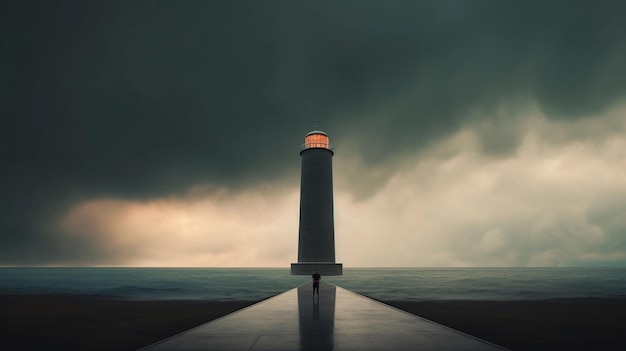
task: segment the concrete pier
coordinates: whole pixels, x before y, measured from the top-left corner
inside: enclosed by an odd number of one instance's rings
[[[501,347],[400,310],[339,287],[321,282],[320,287],[320,297],[313,297],[311,283],[301,286],[236,312],[141,349],[153,351],[168,350],[349,350],[506,350]]]

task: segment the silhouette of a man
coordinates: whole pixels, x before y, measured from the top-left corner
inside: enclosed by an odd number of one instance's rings
[[[316,268],[314,271],[314,274],[312,275],[313,287],[313,296],[315,296],[316,290],[319,298],[319,283],[321,279],[321,275],[318,272]]]

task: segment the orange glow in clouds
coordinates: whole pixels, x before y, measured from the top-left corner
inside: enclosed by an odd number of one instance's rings
[[[95,200],[79,204],[66,215],[61,224],[61,228],[67,235],[92,241],[103,251],[114,254],[118,261],[104,264],[115,265],[181,267],[199,266],[212,267],[267,267],[282,266],[296,255],[297,237],[292,233],[297,232],[297,192],[293,191],[273,205],[290,210],[290,214],[279,211],[266,211],[269,206],[267,195],[251,193],[243,194],[218,193],[203,198],[143,201],[132,201],[112,199]]]

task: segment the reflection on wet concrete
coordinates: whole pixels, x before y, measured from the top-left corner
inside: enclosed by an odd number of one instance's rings
[[[446,351],[451,350],[504,350],[502,348],[422,318],[393,308],[389,306],[339,287],[320,283],[320,299],[312,297],[312,287],[309,283],[224,317],[197,327],[142,349],[153,351],[228,351],[248,350],[255,351],[298,350],[369,350],[373,351],[434,350]]]
[[[300,350],[333,350],[334,344],[333,340],[335,313],[336,287],[322,282],[320,286],[319,296],[313,296],[311,284],[307,284],[298,288],[298,303],[300,342]]]

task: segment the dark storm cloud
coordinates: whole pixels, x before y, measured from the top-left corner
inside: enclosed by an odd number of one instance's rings
[[[625,95],[626,30],[621,15],[626,9],[622,1],[558,2],[439,1],[345,2],[134,1],[130,2],[34,1],[2,4],[2,109],[1,113],[2,203],[2,251],[0,263],[71,260],[102,253],[85,243],[74,243],[84,252],[57,240],[48,227],[75,202],[94,197],[147,198],[177,194],[196,184],[235,187],[293,175],[298,167],[297,149],[304,134],[318,124],[336,140],[351,140],[367,167],[381,167],[459,129],[467,117],[486,114],[503,102],[535,102],[552,118],[580,118],[603,111]],[[486,152],[505,153],[515,149],[516,138],[486,138]]]

